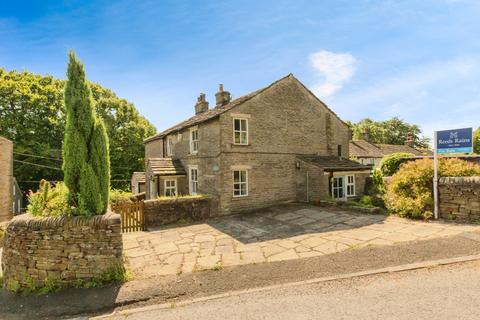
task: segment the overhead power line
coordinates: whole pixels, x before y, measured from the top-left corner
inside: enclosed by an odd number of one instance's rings
[[[25,156],[37,158],[47,159],[50,160],[61,161],[63,160],[59,158],[55,158],[42,156],[30,154],[15,152],[13,152],[13,154]]]
[[[34,166],[36,166],[50,169],[62,171],[62,169],[60,168],[49,166],[38,164],[30,162],[18,160],[13,159],[15,160],[12,161],[17,162]]]

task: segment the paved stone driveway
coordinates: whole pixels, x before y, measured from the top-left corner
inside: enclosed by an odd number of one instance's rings
[[[480,226],[460,225],[438,222],[427,223],[398,218],[329,210],[318,207],[300,204],[291,204],[268,209],[257,213],[222,217],[209,220],[205,223],[163,228],[155,231],[124,234],[124,251],[129,267],[133,270],[137,277],[176,274],[228,266],[303,258],[330,254],[371,245],[389,245],[399,242],[433,238],[454,235],[470,231],[480,231]]]

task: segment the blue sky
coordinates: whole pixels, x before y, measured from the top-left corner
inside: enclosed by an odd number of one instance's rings
[[[381,120],[396,116],[421,126],[426,136],[432,136],[433,130],[480,125],[480,1],[445,0],[427,1],[301,1],[157,1],[123,0],[111,1],[85,0],[39,1],[0,1],[0,66],[8,69],[27,70],[64,78],[68,49],[74,49],[85,64],[89,79],[114,90],[119,96],[130,100],[160,131],[192,115],[196,98],[200,92],[205,92],[212,106],[219,82],[236,97],[265,86],[291,72],[311,89],[345,120],[357,121],[366,117]]]

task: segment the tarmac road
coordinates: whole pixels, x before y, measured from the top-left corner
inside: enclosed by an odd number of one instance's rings
[[[140,311],[127,315],[110,316],[110,320],[195,319],[223,320],[228,319],[373,319],[433,319],[437,320],[468,319],[480,319],[480,260],[427,269],[423,269],[340,280],[268,290],[177,306],[173,304],[168,308]]]

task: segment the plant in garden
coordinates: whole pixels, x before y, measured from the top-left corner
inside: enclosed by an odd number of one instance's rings
[[[127,192],[122,190],[116,189],[111,189],[110,192],[110,204],[114,205],[123,203],[127,203],[131,202],[130,197],[131,199],[132,193],[131,192]]]
[[[396,174],[393,175],[389,184],[388,184],[386,193],[384,197],[387,208],[391,213],[395,213],[405,217],[428,219],[432,217],[433,205],[433,179],[434,173],[432,159],[422,159],[403,164]],[[444,158],[439,160],[439,177],[458,176],[475,176],[480,175],[480,165],[454,158]]]
[[[480,127],[473,132],[473,152],[477,154],[480,154]]]
[[[415,155],[408,153],[394,153],[389,155],[388,155],[383,158],[380,164],[380,168],[383,175],[386,176],[391,176],[397,172],[402,162],[401,163],[402,158],[411,157]]]
[[[70,51],[67,75],[68,79],[65,88],[66,124],[63,148],[63,161],[64,181],[69,190],[69,204],[77,209],[73,213],[87,216],[105,213],[107,208],[110,183],[110,172],[108,139],[102,120],[97,117],[93,105],[92,94],[86,79],[83,65],[76,57],[74,53]]]
[[[60,182],[57,183],[52,186],[47,180],[43,180],[40,182],[39,189],[35,192],[30,192],[28,195],[29,204],[26,211],[35,216],[53,216],[68,215],[71,213],[71,209],[68,203],[69,192],[64,183]]]

